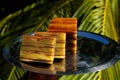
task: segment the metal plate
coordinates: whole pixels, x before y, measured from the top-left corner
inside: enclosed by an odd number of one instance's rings
[[[77,54],[71,54],[71,52],[67,51],[66,54],[66,58],[64,59],[59,59],[54,61],[54,64],[50,65],[45,64],[41,63],[25,62],[19,60],[19,57],[20,45],[22,41],[21,36],[16,38],[12,40],[7,44],[6,45],[3,49],[3,55],[6,60],[10,63],[16,66],[21,67],[26,70],[29,71],[38,73],[49,74],[57,75],[74,74],[78,74],[90,72],[98,71],[106,68],[112,65],[118,61],[120,57],[120,45],[118,43],[111,39],[104,36],[89,32],[79,31],[77,33]]]

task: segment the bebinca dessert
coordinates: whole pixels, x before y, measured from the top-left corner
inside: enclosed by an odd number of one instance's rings
[[[75,18],[53,18],[51,21],[49,26],[48,27],[47,32],[61,32],[66,33],[66,51],[71,51],[71,53],[76,53],[77,51],[77,19]]]
[[[56,39],[55,53],[54,58],[61,59],[61,58],[65,58],[65,51],[66,37],[66,33],[61,33],[47,32],[35,32],[35,36],[44,37],[55,37]],[[43,44],[42,42],[41,44]]]
[[[53,64],[54,58],[54,54],[56,42],[56,38],[50,37],[44,37],[32,36],[24,35],[22,38],[22,42],[20,50],[20,60],[23,61],[34,62],[38,62],[50,64]]]

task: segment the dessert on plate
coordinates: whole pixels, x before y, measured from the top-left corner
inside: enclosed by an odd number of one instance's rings
[[[65,58],[65,53],[66,39],[66,33],[61,33],[47,32],[35,32],[35,36],[42,37],[55,37],[56,39],[55,52],[54,58]]]
[[[58,70],[58,72],[73,71],[77,70],[76,64],[77,60],[76,58],[77,48],[77,19],[75,18],[53,18],[50,23],[46,32],[34,32],[34,35],[23,35],[22,38],[22,43],[20,49],[20,60],[26,62],[33,64],[35,62],[37,62],[39,65],[39,67],[31,66],[29,64],[29,66],[23,63],[22,62],[23,67],[27,69],[27,70],[34,69],[30,71],[32,71],[34,70],[42,72],[55,74]],[[43,64],[47,64],[47,66],[43,66]]]
[[[77,19],[75,18],[53,18],[51,21],[49,26],[48,27],[47,31],[50,32],[59,32],[60,33],[61,32],[66,33],[66,51],[71,51],[72,53],[76,53],[77,49]]]
[[[40,62],[44,63],[53,64],[54,58],[54,51],[56,42],[56,38],[50,37],[42,37],[32,36],[24,35],[22,38],[22,42],[20,50],[20,60],[24,61],[35,62]]]

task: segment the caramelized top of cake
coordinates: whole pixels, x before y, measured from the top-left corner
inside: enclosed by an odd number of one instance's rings
[[[77,19],[75,18],[53,18],[51,21],[49,26],[47,30],[48,31],[62,32],[76,32],[77,30]]]

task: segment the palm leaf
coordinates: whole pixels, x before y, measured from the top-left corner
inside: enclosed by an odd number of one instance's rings
[[[20,77],[24,77],[23,76],[25,73],[26,72],[22,69],[18,68],[14,66],[13,67],[10,72],[11,72],[7,79],[10,80],[16,80],[22,78]]]
[[[82,30],[87,31],[98,33],[109,37],[117,41],[118,41],[118,30],[115,29],[118,29],[117,22],[119,21],[117,20],[118,14],[117,16],[118,8],[118,4],[117,0],[99,0],[101,1],[97,0],[84,0],[82,4],[74,14],[72,17],[76,17],[82,20],[79,20],[81,24],[79,25],[78,30]],[[119,80],[120,78],[120,73],[117,71],[120,71],[119,62],[109,68],[98,72],[97,73],[96,72],[94,77],[95,79],[96,80]],[[90,74],[85,74],[81,76],[82,75],[76,75],[72,76],[71,80],[72,79],[74,79],[74,77],[79,76],[79,79],[82,80],[92,80],[94,79],[90,77],[94,74],[92,73],[89,75]],[[63,80],[64,80],[61,76],[60,80]],[[69,77],[68,75],[67,77]]]
[[[118,34],[117,30],[114,29],[118,29],[118,20],[117,22],[118,18],[117,19],[118,14],[117,11],[118,13],[118,1],[116,0],[112,1],[114,0],[112,0],[108,2],[108,8],[109,6],[108,13],[111,13],[106,17],[107,23],[106,24],[105,35],[106,35],[117,41],[119,40],[118,36],[117,38]],[[109,68],[102,71],[102,73],[106,74],[106,76],[102,75],[100,76],[104,79],[102,80],[107,80],[104,78],[107,78],[109,80],[115,80],[120,79],[120,71],[119,73],[120,69],[120,65],[119,67],[120,63],[120,62],[117,62],[117,63]],[[109,27],[108,29],[108,26],[111,26],[111,28]],[[111,3],[112,2],[114,3]],[[111,33],[112,32],[114,33]],[[109,75],[110,74],[112,75]]]
[[[69,8],[65,8],[70,6],[69,5],[70,4],[67,3],[72,2],[69,0],[65,0],[67,1],[60,1],[58,2],[56,1],[52,3],[42,3],[44,4],[33,3],[33,4],[26,7],[25,8],[18,11],[9,15],[5,18],[2,21],[1,19],[0,32],[0,41],[1,39],[0,43],[1,43],[0,47],[1,47],[0,49],[2,50],[2,47],[13,38],[14,38],[18,36],[26,33],[33,32],[35,30],[45,30],[49,23],[49,20],[47,20],[51,17],[57,17],[68,16],[70,15],[69,10]],[[2,73],[0,76],[3,80],[17,80],[23,77],[23,75],[27,72],[23,70],[23,69],[15,67],[16,66],[12,66],[6,62],[3,58],[0,58],[0,61],[4,60],[3,61],[6,63],[1,62],[0,64],[3,66],[0,68],[0,72]],[[61,8],[63,8],[68,11],[68,13],[62,14],[61,13],[62,12],[64,13],[65,11]],[[59,2],[59,6],[57,5],[58,6],[54,5],[57,3],[58,4]],[[48,13],[44,15],[43,16],[43,12]],[[48,12],[52,12],[49,16]],[[64,5],[66,4],[68,4],[67,6]],[[59,10],[58,9],[60,9],[60,13]],[[45,21],[46,19],[47,21],[47,22]],[[66,6],[65,7],[64,7],[62,6]],[[54,10],[53,12],[51,11]],[[47,16],[46,18],[44,17]],[[34,14],[36,15],[33,15]],[[43,26],[40,26],[41,25]]]
[[[67,1],[62,1],[55,3],[57,5],[52,6],[52,8],[46,12],[47,13],[43,15],[45,16],[41,16],[44,18],[41,19],[41,23],[38,25],[36,27],[35,31],[38,31],[41,27],[43,24],[44,23],[49,19],[49,17],[53,16],[53,14],[56,14],[54,13],[62,7],[69,3],[70,3],[71,0],[65,0]],[[53,5],[52,3],[51,5]],[[57,15],[57,17],[58,17],[58,16]]]
[[[2,25],[1,23],[0,30],[1,34],[0,38],[2,45],[0,45],[1,46],[7,44],[5,43],[9,41],[11,37],[11,36],[10,35],[15,34],[17,32],[18,32],[20,33],[12,36],[14,37],[15,37],[25,33],[32,32],[40,30],[46,30],[46,28],[49,23],[50,16],[51,17],[55,17],[52,15],[55,15],[55,12],[59,12],[56,10],[60,10],[59,9],[67,4],[68,4],[72,1],[68,0],[64,1],[65,0],[61,1],[56,1],[52,3],[50,3],[42,4],[42,8],[40,4],[39,6],[33,3],[31,6],[28,6],[24,9],[17,12],[13,14],[11,14],[6,18],[3,20],[2,21]],[[66,14],[62,15],[59,17],[65,16],[65,15]],[[43,12],[45,13],[47,14],[43,14]],[[57,6],[55,5],[56,3],[57,5]],[[67,16],[69,15],[68,13]],[[10,36],[9,38],[8,36],[9,36]],[[34,14],[36,15],[33,15]],[[10,16],[12,17],[9,17]]]
[[[1,60],[3,61],[0,61],[0,64],[2,64],[0,68],[0,70],[2,73],[1,75],[0,73],[0,78],[3,80],[17,80],[23,77],[24,74],[25,76],[26,72],[26,71],[20,68],[13,66],[9,64],[5,61],[2,59],[0,59]],[[3,66],[3,64],[4,64],[4,65]]]

